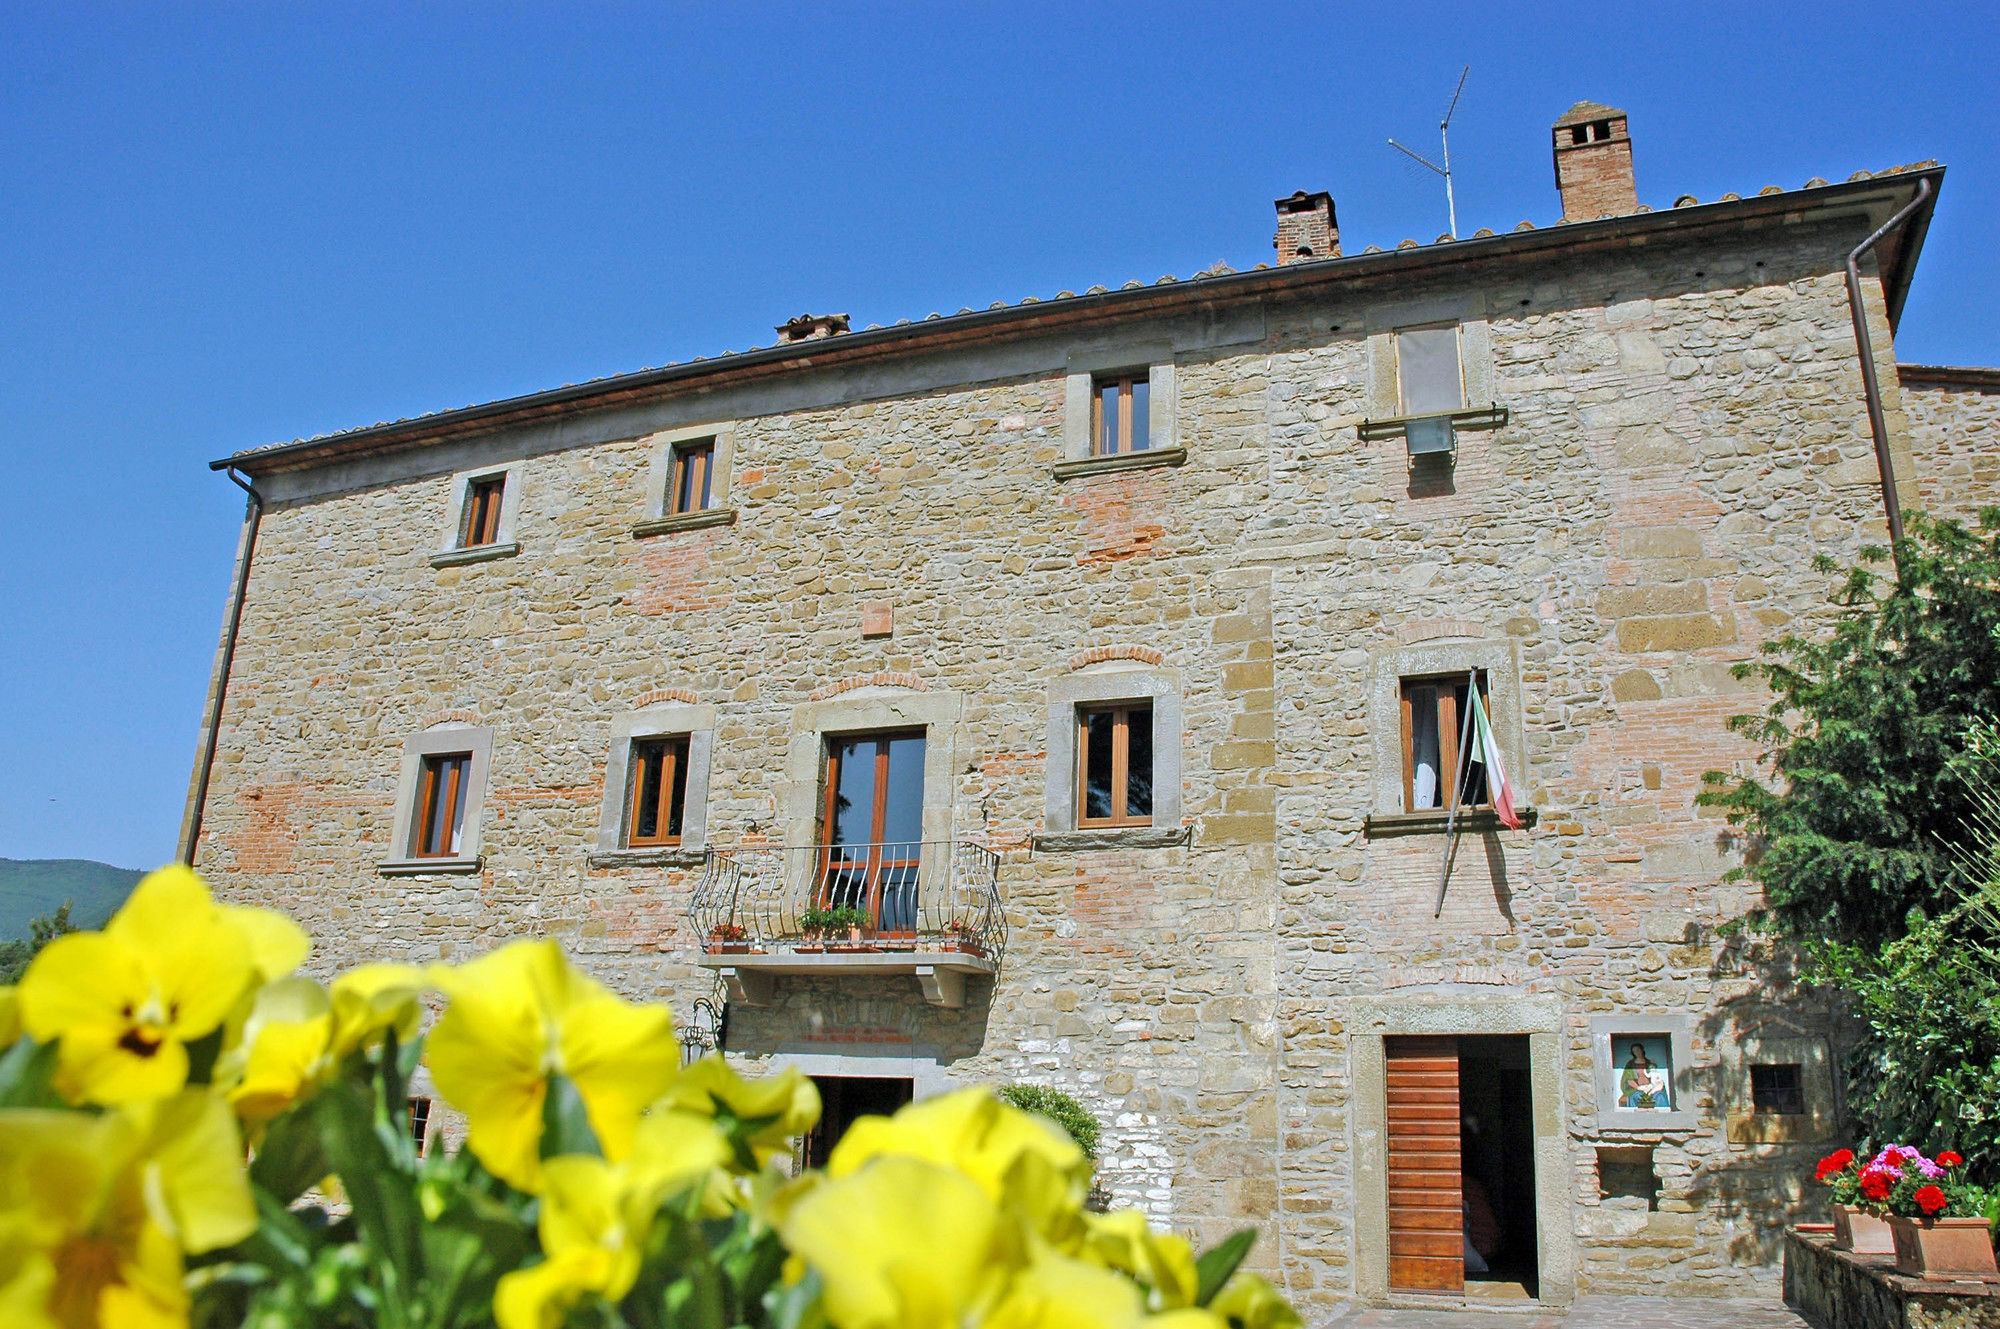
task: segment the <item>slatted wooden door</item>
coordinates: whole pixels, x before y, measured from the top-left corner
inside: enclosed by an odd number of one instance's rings
[[[1385,1038],[1388,1136],[1389,1283],[1392,1289],[1438,1293],[1464,1292],[1458,1053],[1453,1037],[1410,1037]]]

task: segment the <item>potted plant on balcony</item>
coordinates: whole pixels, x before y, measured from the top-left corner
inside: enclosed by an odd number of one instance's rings
[[[1836,1249],[1852,1251],[1857,1254],[1892,1255],[1894,1244],[1886,1219],[1868,1211],[1860,1189],[1860,1168],[1853,1150],[1843,1148],[1821,1159],[1816,1170],[1816,1180],[1832,1189]]]
[[[823,939],[830,928],[826,916],[833,911],[814,906],[801,911],[799,915],[800,940],[795,949],[801,952],[816,953],[824,950]]]
[[[1933,1160],[1911,1146],[1889,1145],[1857,1171],[1857,1187],[1864,1202],[1889,1222],[1898,1273],[1925,1278],[1999,1278],[1989,1220],[1980,1210],[1979,1197],[1956,1173],[1964,1159],[1949,1149]]]
[[[742,925],[734,923],[720,923],[711,927],[707,935],[705,949],[711,953],[740,954],[749,952],[750,946],[746,930]]]
[[[829,949],[849,950],[864,949],[863,932],[869,921],[866,912],[854,906],[839,906],[822,911],[822,920],[828,940]]]
[[[945,925],[943,939],[943,949],[974,955],[983,955],[985,947],[979,931],[969,920],[955,919]]]

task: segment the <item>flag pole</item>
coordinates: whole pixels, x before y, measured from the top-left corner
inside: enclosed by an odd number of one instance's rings
[[[1468,696],[1462,719],[1461,736],[1447,821],[1447,851],[1442,865],[1433,918],[1440,917],[1447,890],[1449,875],[1455,854],[1458,834],[1456,816],[1465,784],[1471,727],[1472,709],[1476,699],[1477,671],[1473,670],[1468,673]]]

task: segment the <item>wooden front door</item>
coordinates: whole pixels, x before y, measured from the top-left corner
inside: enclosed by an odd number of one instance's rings
[[[1464,1247],[1461,1185],[1459,1067],[1456,1039],[1449,1037],[1386,1037],[1385,1041],[1388,1143],[1389,1286],[1394,1290],[1462,1294],[1464,1290]]]

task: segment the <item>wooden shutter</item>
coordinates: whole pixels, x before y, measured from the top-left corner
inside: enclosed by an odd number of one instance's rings
[[[1395,1290],[1463,1293],[1464,1275],[1457,1040],[1450,1037],[1392,1037],[1385,1039],[1388,1137],[1389,1284]]]

